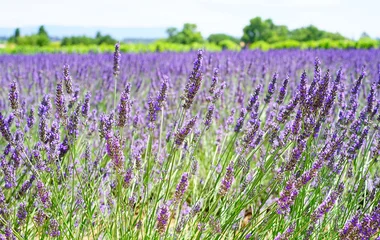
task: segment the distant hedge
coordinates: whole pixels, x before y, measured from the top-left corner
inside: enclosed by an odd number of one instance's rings
[[[271,44],[263,41],[257,41],[246,47],[249,49],[260,49],[264,51],[272,49],[365,49],[378,48],[380,44],[378,41],[371,39],[361,39],[357,41],[347,40],[341,40],[321,39],[323,40],[302,42],[294,40],[287,40],[274,43]],[[194,43],[187,45],[175,43],[171,43],[164,40],[159,40],[155,42],[147,44],[139,43],[121,43],[120,48],[121,52],[129,52],[133,53],[148,52],[165,52],[169,51],[178,52],[185,52],[198,49],[204,49],[208,51],[218,51],[227,50],[238,51],[242,49],[240,45],[230,40],[222,40],[219,44],[204,42],[206,43]],[[53,42],[45,46],[40,46],[18,45],[11,43],[6,44],[4,48],[0,48],[0,54],[24,54],[47,53],[91,53],[114,52],[114,46],[110,44],[104,44],[98,45],[94,44],[90,45],[77,45],[63,46],[58,42]]]

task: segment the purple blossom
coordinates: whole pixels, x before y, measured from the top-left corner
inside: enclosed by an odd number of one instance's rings
[[[125,188],[129,187],[133,178],[133,173],[131,168],[128,168],[126,171],[125,175],[124,176],[124,187],[127,187]]]
[[[182,198],[187,189],[189,183],[188,182],[188,173],[183,173],[181,179],[176,188],[174,199],[175,202],[177,202],[181,201]]]
[[[199,89],[201,85],[203,77],[202,69],[203,55],[203,51],[199,50],[197,55],[197,59],[194,61],[194,65],[192,73],[190,75],[184,91],[184,97],[183,95],[184,100],[183,107],[184,109],[188,109],[190,108]]]
[[[4,139],[9,142],[12,142],[12,137],[10,131],[8,127],[8,124],[6,123],[4,118],[1,112],[0,113],[0,131]]]
[[[213,104],[211,104],[208,108],[208,110],[205,117],[204,122],[205,126],[208,127],[210,126],[212,121],[214,111],[214,107],[215,108]]]
[[[186,123],[184,125],[181,129],[177,130],[176,134],[175,135],[175,143],[178,147],[181,146],[186,137],[190,132],[191,130],[194,126],[197,119],[197,116],[196,116],[192,118]]]
[[[281,87],[279,93],[277,101],[276,101],[279,105],[283,103],[285,97],[288,84],[289,80],[289,75],[286,75],[286,78],[285,78]]]
[[[286,240],[290,239],[290,237],[294,231],[295,227],[294,225],[290,225],[285,231],[284,233],[280,234],[277,236],[276,236],[274,240]]]
[[[130,92],[130,84],[127,84],[127,85],[121,95],[120,103],[118,107],[118,121],[117,125],[120,127],[124,127],[126,124],[130,114],[131,109]]]
[[[56,90],[55,103],[57,115],[59,118],[64,119],[66,118],[67,110],[65,101],[65,97],[63,93],[62,82],[58,82],[57,85]]]
[[[12,109],[13,109],[16,113],[19,107],[19,92],[17,88],[17,85],[15,81],[13,81],[10,86],[9,97],[10,104]]]
[[[156,222],[156,228],[159,234],[161,234],[161,235],[165,233],[169,219],[169,217],[170,215],[168,206],[165,203],[160,207]]]
[[[269,84],[268,88],[268,92],[264,100],[267,104],[269,103],[275,91],[277,78],[278,78],[278,74],[276,73],[275,72],[272,78],[272,80]]]
[[[336,191],[332,191],[329,195],[318,207],[312,214],[311,217],[312,221],[316,222],[319,219],[324,215],[331,210],[337,200],[337,199],[342,193],[344,189],[344,187],[343,183],[341,183]]]
[[[301,127],[302,115],[302,111],[300,108],[297,112],[295,119],[293,122],[292,127],[292,132],[294,136],[298,135],[298,132],[299,134]]]
[[[34,116],[34,112],[33,108],[31,108],[28,115],[27,122],[27,126],[30,128],[32,128],[34,124],[35,120]]]
[[[81,110],[82,116],[87,117],[89,112],[90,107],[90,103],[88,102],[90,102],[91,94],[90,92],[87,92],[85,96],[83,104]]]
[[[240,130],[242,129],[244,122],[247,111],[245,108],[242,108],[240,112],[239,118],[237,120],[234,130],[236,133],[241,131]]]
[[[248,103],[246,110],[249,112],[252,111],[253,108],[258,102],[259,95],[262,87],[261,85],[258,85],[255,90],[253,95],[251,95],[251,96]]]
[[[226,172],[224,177],[222,180],[221,185],[219,190],[219,194],[222,196],[225,196],[231,187],[232,184],[234,180],[234,163],[235,162],[231,161],[226,170]]]
[[[215,68],[213,74],[213,76],[211,81],[211,85],[209,91],[210,94],[214,94],[215,89],[218,82],[218,70],[219,72],[218,68]]]
[[[70,74],[70,69],[69,65],[65,64],[63,67],[64,82],[65,84],[66,91],[68,94],[72,94],[73,93],[72,86],[72,80]]]
[[[37,181],[37,192],[40,200],[45,207],[45,208],[49,208],[51,205],[50,193],[47,190],[45,186],[41,181]]]
[[[115,46],[115,48],[113,58],[113,74],[115,77],[119,75],[120,73],[120,60],[121,56],[120,49],[120,43],[116,43]]]
[[[24,223],[27,216],[27,212],[26,208],[25,203],[21,203],[18,208],[17,212],[17,216],[19,225],[22,225]]]
[[[38,109],[38,116],[40,117],[44,116],[48,116],[50,113],[51,107],[52,109],[52,104],[50,100],[50,95],[48,94],[44,96]],[[60,90],[59,93],[62,94],[62,90]],[[58,90],[58,83],[57,85],[57,92]],[[60,89],[62,89],[61,87]]]
[[[304,70],[301,76],[300,83],[298,88],[300,99],[300,100],[302,103],[306,100],[307,96],[307,88],[306,90],[307,86],[306,85],[307,81],[306,77],[306,73]],[[309,90],[310,92],[310,89]]]
[[[59,237],[60,235],[59,224],[57,220],[53,219],[51,219],[49,225],[49,235],[52,237]]]

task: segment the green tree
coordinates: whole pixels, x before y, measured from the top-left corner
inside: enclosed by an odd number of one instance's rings
[[[43,25],[41,25],[38,30],[38,32],[36,36],[36,40],[34,41],[36,45],[41,46],[46,46],[50,44],[50,40],[48,34]]]
[[[267,19],[263,21],[259,16],[255,18],[251,19],[249,25],[245,26],[243,30],[243,35],[241,39],[244,43],[249,44],[258,41],[265,41],[271,43],[278,41],[282,41],[287,39],[288,33],[288,28],[285,26],[279,26],[275,25],[271,19]]]
[[[228,40],[233,42],[237,44],[239,44],[240,40],[232,36],[226,34],[220,33],[216,34],[211,34],[207,39],[210,43],[214,43],[218,45],[220,45],[221,42],[225,40]]]
[[[240,46],[235,42],[231,40],[227,39],[220,41],[218,45],[224,50],[240,50]]]
[[[300,42],[309,41],[315,41],[323,39],[340,40],[346,40],[343,36],[338,33],[333,33],[321,30],[316,27],[316,26],[311,25],[306,27],[296,29],[290,32],[290,38],[293,40],[302,41]]]
[[[360,37],[360,39],[370,39],[371,38],[369,34],[365,32],[363,32]]]
[[[117,41],[114,39],[109,35],[103,35],[99,32],[97,32],[96,37],[97,38],[93,38],[85,36],[78,36],[66,37],[62,39],[61,44],[62,46],[79,45],[102,45],[100,44],[109,45],[114,45]]]
[[[117,41],[114,39],[109,35],[103,35],[105,36],[101,36],[101,37],[96,39],[97,44],[99,45],[104,44],[108,45],[112,45],[116,44]]]
[[[44,25],[43,27],[43,25],[39,27],[37,35],[42,36],[48,36],[47,30],[46,32]]]
[[[175,28],[171,28],[167,29],[168,36],[168,40],[169,42],[178,43],[184,44],[201,43],[204,41],[202,36],[200,32],[196,30],[198,29],[196,24],[185,23],[182,30],[180,32]]]
[[[20,34],[20,29],[18,28],[17,27],[14,34],[14,38],[16,39],[20,37],[21,33]]]
[[[20,33],[20,29],[18,28],[16,28],[13,36],[11,36],[8,40],[8,42],[15,43],[17,43],[18,39],[19,39],[21,34]]]
[[[94,38],[98,39],[102,37],[102,35],[100,31],[99,30],[96,34],[96,37]]]
[[[168,33],[169,38],[173,38],[174,36],[178,34],[178,29],[174,27],[170,27],[172,28],[168,28],[166,31],[167,35]]]
[[[46,46],[50,44],[50,40],[48,36],[46,35],[37,35],[36,44],[36,45],[41,46]]]

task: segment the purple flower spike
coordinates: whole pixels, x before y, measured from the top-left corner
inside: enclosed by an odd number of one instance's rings
[[[190,108],[199,89],[201,85],[203,77],[202,69],[203,55],[203,51],[199,49],[197,56],[197,58],[194,63],[194,67],[192,73],[191,73],[185,88],[183,97],[184,99],[183,107],[184,109],[188,109]]]
[[[114,56],[113,60],[114,58],[113,69],[113,74],[115,77],[119,75],[120,73],[120,60],[121,56],[120,49],[120,43],[116,43],[115,46]]]
[[[70,73],[70,69],[69,65],[65,64],[63,70],[64,80],[66,91],[68,94],[72,94],[73,92],[72,85],[72,81]]]
[[[10,104],[12,109],[13,109],[16,113],[19,107],[19,92],[17,88],[17,85],[15,81],[13,81],[10,86],[9,97]]]
[[[231,187],[232,184],[234,179],[234,162],[231,161],[226,170],[226,172],[224,177],[222,180],[221,185],[219,190],[219,194],[222,196],[225,196]]]
[[[181,146],[184,141],[186,137],[190,132],[191,130],[194,126],[197,119],[197,116],[195,116],[186,123],[181,129],[177,130],[176,134],[175,135],[175,143],[178,147]]]
[[[160,209],[158,214],[156,227],[159,234],[161,234],[161,235],[165,233],[166,229],[169,219],[169,215],[170,215],[168,206],[165,204],[163,204]]]
[[[188,185],[188,173],[184,173],[181,178],[181,179],[176,188],[174,200],[177,204],[180,200],[181,201],[182,198],[187,189]]]

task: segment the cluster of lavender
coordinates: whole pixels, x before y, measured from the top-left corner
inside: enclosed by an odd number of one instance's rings
[[[7,56],[0,56],[0,116],[0,239],[27,239],[40,238],[79,239],[373,239],[380,235],[380,179],[379,174],[380,136],[380,50],[334,50],[302,51],[298,50],[256,51],[209,53],[202,50],[186,53],[120,54],[119,44],[115,44],[115,54]]]

